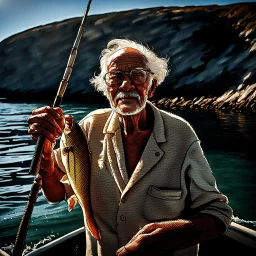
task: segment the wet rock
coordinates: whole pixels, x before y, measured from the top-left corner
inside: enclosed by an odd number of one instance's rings
[[[167,98],[160,100],[161,104],[158,104],[159,100],[154,100],[152,103],[161,108],[162,106],[172,109],[181,109],[185,108],[194,109],[198,109],[220,111],[229,111],[246,112],[251,113],[256,112],[256,83],[252,85],[245,85],[241,86],[235,91],[232,90],[225,93],[219,97],[205,97],[203,96],[198,99],[196,96],[196,98],[187,100],[183,97],[179,98],[177,96],[174,100]],[[169,104],[170,101],[173,104]]]

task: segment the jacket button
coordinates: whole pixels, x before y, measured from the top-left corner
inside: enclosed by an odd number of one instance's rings
[[[125,215],[121,215],[120,218],[121,221],[125,221],[126,220],[126,216]]]
[[[159,157],[160,156],[160,152],[156,152],[155,155],[155,156]]]

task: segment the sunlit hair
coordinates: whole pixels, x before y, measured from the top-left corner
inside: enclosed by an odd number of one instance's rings
[[[90,81],[97,91],[102,92],[107,97],[107,90],[106,84],[104,80],[104,76],[107,71],[108,61],[114,53],[121,49],[128,48],[133,48],[139,51],[146,59],[146,63],[149,70],[154,73],[151,77],[157,80],[158,85],[162,83],[168,74],[168,58],[161,58],[157,56],[154,52],[147,47],[141,44],[131,40],[125,39],[113,39],[108,43],[107,48],[103,49],[100,58],[100,67],[101,71],[99,75],[94,75],[94,77],[90,79]]]

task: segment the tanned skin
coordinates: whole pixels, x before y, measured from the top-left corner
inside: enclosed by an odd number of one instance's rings
[[[116,254],[120,256],[125,255],[157,255],[161,250],[169,254],[176,250],[181,249],[212,238],[224,232],[224,225],[219,219],[211,215],[203,214],[202,213],[185,220],[181,219],[148,224],[143,228],[131,239],[129,243],[119,249]],[[141,156],[153,128],[153,115],[150,108],[144,107],[141,112],[134,114],[130,114],[143,105],[147,98],[151,98],[154,94],[158,82],[149,77],[145,83],[140,85],[133,85],[130,80],[128,74],[125,74],[123,83],[118,87],[107,87],[108,98],[114,108],[117,108],[122,114],[118,114],[121,128],[128,176],[131,176]],[[49,201],[54,202],[58,202],[65,199],[65,190],[63,185],[60,181],[63,174],[54,163],[52,156],[53,148],[57,139],[61,134],[65,126],[68,128],[72,125],[72,116],[66,115],[65,117],[61,108],[42,107],[33,111],[32,116],[28,119],[29,127],[28,131],[35,140],[42,134],[47,138],[43,150],[43,156],[41,165],[42,169],[40,173],[43,179],[43,187],[44,194]],[[137,50],[130,48],[125,48],[115,53],[108,63],[108,71],[118,70],[123,71],[127,71],[136,68],[141,68],[148,70],[147,64],[144,56]],[[124,97],[120,99],[115,99],[116,94],[120,91],[123,92],[135,92],[140,96],[140,100],[136,97]]]

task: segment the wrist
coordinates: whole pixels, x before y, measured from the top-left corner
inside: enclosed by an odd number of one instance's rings
[[[39,173],[43,179],[47,179],[52,177],[54,173],[54,168],[52,169],[46,169],[41,167],[39,171]]]

